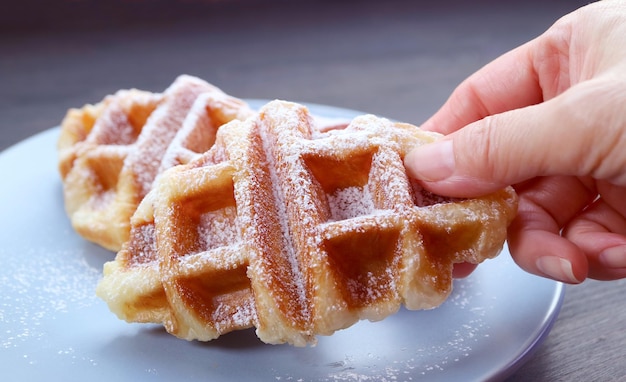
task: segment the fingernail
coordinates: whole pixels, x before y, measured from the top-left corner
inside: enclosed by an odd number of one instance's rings
[[[608,268],[613,268],[617,269],[622,268],[626,268],[626,246],[622,245],[606,249],[599,254],[599,260],[601,264]]]
[[[417,148],[407,155],[406,161],[407,166],[411,168],[413,176],[420,180],[427,181],[438,181],[443,180],[449,177],[453,174],[455,167],[455,161],[453,147],[453,142],[450,140],[442,140],[437,142],[427,144]]]
[[[569,283],[581,283],[574,275],[572,265],[568,260],[554,256],[544,256],[537,259],[536,264],[537,268],[543,273],[553,279]]]

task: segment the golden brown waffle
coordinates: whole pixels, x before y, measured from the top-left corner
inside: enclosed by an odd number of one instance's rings
[[[185,163],[206,150],[213,144],[217,128],[231,119],[248,117],[252,112],[243,101],[226,95],[219,89],[197,78],[189,76],[180,76],[164,93],[158,94],[136,90],[123,90],[105,98],[101,103],[70,110],[62,123],[58,147],[60,155],[59,166],[63,181],[66,210],[76,231],[84,237],[109,249],[117,251],[129,237],[129,221],[137,206],[150,189],[157,174],[174,165]]]
[[[185,339],[211,340],[232,330],[254,327],[259,338],[266,343],[289,343],[299,346],[315,342],[315,335],[329,335],[362,319],[379,320],[397,311],[402,304],[411,309],[428,309],[440,305],[452,290],[452,264],[462,262],[478,263],[497,254],[503,246],[507,227],[516,211],[517,197],[511,188],[478,199],[454,200],[432,195],[407,178],[403,164],[404,155],[413,147],[438,138],[435,134],[424,132],[411,125],[394,123],[371,115],[356,117],[347,128],[320,132],[304,105],[274,100],[262,108],[257,117],[231,122],[220,128],[215,145],[199,159],[164,172],[132,218],[131,238],[112,262],[107,263],[97,293],[120,318],[133,322],[162,322],[168,332]]]

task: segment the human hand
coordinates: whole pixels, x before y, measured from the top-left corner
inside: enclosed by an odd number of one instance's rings
[[[417,148],[406,156],[405,163],[409,175],[419,180],[430,191],[448,196],[473,197],[513,184],[520,197],[518,214],[508,230],[509,249],[516,263],[528,272],[569,283],[580,283],[587,277],[602,280],[626,278],[626,0],[604,0],[584,7],[562,18],[542,35],[502,56],[472,75],[457,88],[438,112],[422,125],[423,129],[449,134],[440,141]],[[472,270],[466,266],[456,271],[457,276]]]

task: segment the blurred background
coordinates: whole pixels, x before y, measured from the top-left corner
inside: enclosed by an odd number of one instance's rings
[[[405,121],[419,124],[437,109],[457,84],[474,71],[504,52],[540,34],[559,17],[586,2],[578,0],[526,1],[505,1],[317,0],[56,0],[3,1],[0,18],[0,150],[36,132],[59,124],[67,108],[95,102],[118,89],[132,87],[161,92],[181,73],[196,75],[240,98],[278,98],[327,104],[370,112]]]

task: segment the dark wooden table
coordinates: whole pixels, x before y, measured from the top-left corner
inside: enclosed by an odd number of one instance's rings
[[[445,2],[401,1],[180,1],[86,1],[53,2],[26,0],[3,5],[0,21],[0,150],[38,132],[58,125],[67,108],[95,102],[118,89],[133,87],[160,92],[181,73],[196,75],[241,98],[277,98],[326,104],[365,111],[419,124],[438,108],[457,84],[474,71],[494,58],[541,33],[559,17],[587,2],[570,0],[542,1],[449,1]],[[510,377],[511,381],[571,381],[626,380],[626,280],[610,282],[588,281],[581,285],[568,287],[560,316],[548,338],[529,361]]]

